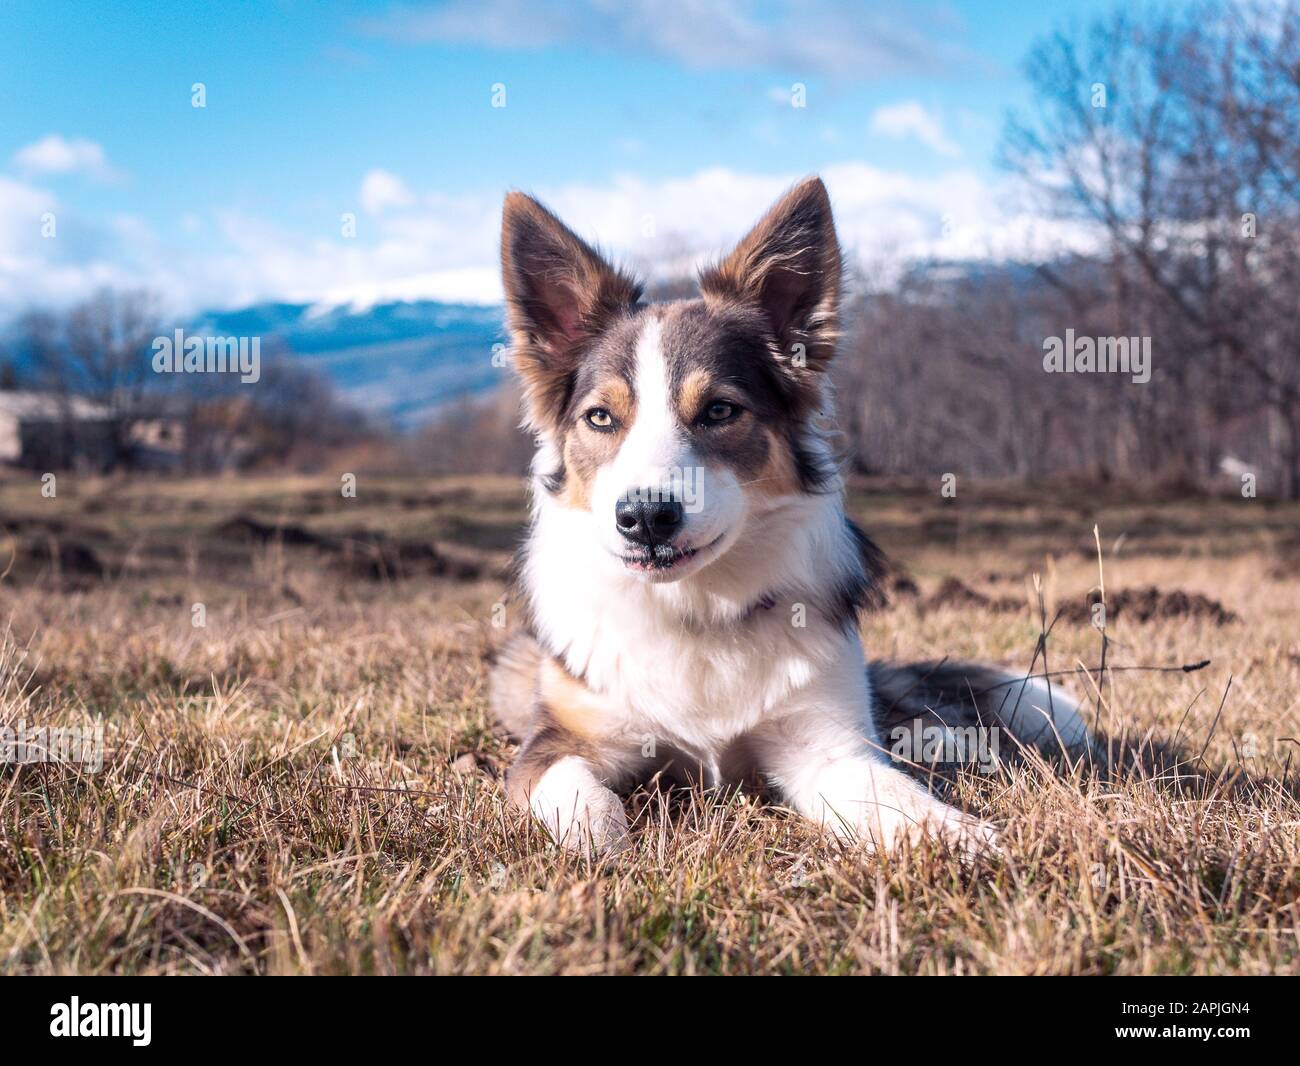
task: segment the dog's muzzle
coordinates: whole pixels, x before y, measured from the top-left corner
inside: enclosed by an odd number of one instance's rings
[[[625,498],[619,500],[615,507],[615,521],[620,534],[632,544],[651,551],[658,547],[669,545],[683,527],[685,515],[683,504],[675,500],[652,500]]]

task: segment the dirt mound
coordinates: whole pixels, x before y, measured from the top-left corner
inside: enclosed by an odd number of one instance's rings
[[[387,534],[364,528],[335,535],[318,534],[300,525],[266,522],[248,515],[239,515],[216,527],[213,532],[222,538],[245,540],[260,543],[280,542],[287,546],[313,548],[327,554],[349,575],[369,580],[394,580],[423,576],[445,577],[455,580],[475,580],[493,572],[493,568],[481,559],[467,553],[440,546],[429,540],[399,540]]]
[[[1107,596],[1107,611],[1111,621],[1121,616],[1136,622],[1181,618],[1206,618],[1218,626],[1238,621],[1239,617],[1220,603],[1198,593],[1175,589],[1167,591],[1149,586],[1115,590]],[[929,597],[918,602],[921,608],[926,610],[944,607],[967,607],[1000,612],[1012,612],[1026,609],[1026,600],[1014,597],[991,597],[971,588],[955,576],[948,576]],[[1059,617],[1066,622],[1088,624],[1092,622],[1094,606],[1101,598],[1093,591],[1082,601],[1070,600],[1059,606]]]
[[[108,570],[96,551],[89,544],[54,537],[21,539],[0,537],[0,574],[5,574],[9,580],[26,581],[48,577],[68,587],[81,587],[108,577]]]
[[[0,517],[0,533],[8,533],[13,535],[34,537],[41,536],[62,537],[66,536],[94,538],[108,538],[111,534],[102,528],[86,523],[80,522],[73,524],[58,518],[30,516],[11,516]]]
[[[502,576],[504,568],[482,553],[437,543],[430,539],[397,539],[386,533],[365,528],[334,534],[316,533],[300,525],[267,522],[248,515],[239,515],[214,528],[213,534],[222,538],[259,543],[279,542],[287,546],[316,549],[347,575],[367,580],[398,580],[416,577],[440,577],[465,581]]]
[[[891,599],[917,599],[920,595],[920,588],[914,579],[904,571],[898,571],[885,578],[885,585],[887,593]]]
[[[1025,606],[1023,600],[1008,597],[995,599],[973,589],[954,576],[948,576],[930,596],[921,601],[922,608],[927,610],[945,607],[972,607],[997,611],[1012,611],[1021,609]]]
[[[430,541],[399,541],[383,535],[364,532],[340,538],[331,547],[349,573],[371,580],[393,580],[418,576],[446,577],[456,580],[473,580],[483,577],[490,569],[481,560],[439,547]]]
[[[248,515],[239,515],[215,527],[213,531],[215,535],[224,538],[236,538],[247,539],[265,543],[277,540],[286,545],[301,546],[316,545],[322,543],[322,538],[301,526],[290,524],[270,524]]]
[[[1217,625],[1225,625],[1239,620],[1239,616],[1227,609],[1220,603],[1201,594],[1177,589],[1165,591],[1152,586],[1120,589],[1107,596],[1107,611],[1111,619],[1122,616],[1131,621],[1144,622],[1163,619],[1184,618],[1205,618]],[[1100,601],[1100,596],[1091,592],[1084,602],[1072,601],[1061,608],[1061,618],[1073,622],[1091,622],[1093,606]]]

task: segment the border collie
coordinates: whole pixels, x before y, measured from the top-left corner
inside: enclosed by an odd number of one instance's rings
[[[533,198],[512,191],[504,203],[502,258],[513,362],[523,386],[526,424],[536,437],[531,529],[516,566],[528,623],[502,647],[492,674],[493,716],[523,744],[505,779],[510,800],[539,819],[559,844],[600,854],[620,850],[630,831],[620,792],[670,767],[709,787],[760,777],[794,809],[838,834],[881,849],[929,833],[966,852],[993,837],[987,824],[939,800],[891,759],[880,738],[891,723],[917,721],[946,729],[999,725],[1018,743],[1075,751],[1089,742],[1077,705],[1038,680],[1016,679],[995,669],[943,662],[899,665],[866,662],[857,613],[875,597],[881,556],[846,514],[831,428],[832,398],[827,372],[836,349],[842,264],[826,188],[814,177],[790,190],[725,259],[700,274],[699,298],[647,305],[635,280],[610,264]]]

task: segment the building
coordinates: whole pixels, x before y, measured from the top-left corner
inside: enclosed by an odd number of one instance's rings
[[[125,464],[136,468],[171,469],[180,464],[185,438],[184,420],[171,414],[144,412],[130,419],[123,448],[116,415],[105,406],[80,397],[51,391],[0,391],[0,464],[43,470],[78,469],[109,470]]]

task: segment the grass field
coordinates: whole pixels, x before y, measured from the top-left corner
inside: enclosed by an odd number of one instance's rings
[[[1049,621],[1063,609],[1046,645],[1049,669],[1097,664],[1101,642],[1085,601],[1099,577],[1093,523],[1101,529],[1111,666],[1212,663],[1196,673],[1113,672],[1095,712],[1120,768],[1112,775],[1034,765],[960,777],[959,798],[1002,827],[1001,850],[965,867],[930,848],[874,858],[840,847],[773,803],[736,793],[632,796],[634,847],[605,866],[557,852],[540,831],[505,806],[499,779],[512,751],[485,720],[485,658],[501,633],[503,568],[527,513],[520,483],[510,480],[361,480],[352,499],[331,479],[116,482],[66,476],[50,500],[35,477],[0,482],[0,721],[82,727],[103,721],[103,765],[38,762],[0,767],[0,972],[15,973],[633,973],[1251,973],[1300,971],[1300,525],[1300,506],[1066,487],[1031,491],[961,484],[957,500],[941,500],[936,486],[854,484],[851,508],[912,580],[895,580],[892,606],[863,622],[868,649],[877,657],[975,657],[1027,670],[1040,634],[1036,574]],[[1095,703],[1098,691],[1079,677],[1069,686]]]

